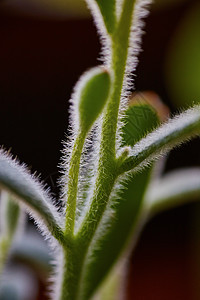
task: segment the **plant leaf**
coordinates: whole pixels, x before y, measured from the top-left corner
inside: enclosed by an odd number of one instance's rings
[[[51,253],[48,247],[45,242],[40,236],[35,234],[36,233],[31,231],[33,230],[27,230],[22,238],[17,240],[15,244],[13,246],[11,250],[11,255],[14,260],[19,260],[24,263],[30,266],[38,273],[41,275],[47,276],[49,271],[52,270],[53,264],[53,260],[55,264],[55,262]]]
[[[80,125],[82,132],[88,132],[91,127],[102,111],[108,98],[111,84],[111,80],[110,75],[107,69],[102,67],[95,67],[85,73],[81,78],[75,88],[76,92],[77,99],[75,99],[75,102],[78,102],[79,119]]]
[[[146,195],[144,204],[150,212],[151,214],[155,214],[168,209],[191,202],[191,201],[200,200],[200,168],[185,168],[169,172],[160,179],[155,181],[149,189]]]
[[[120,201],[111,209],[114,211],[114,216],[111,220],[110,218],[108,227],[105,232],[105,225],[101,223],[94,238],[95,242],[91,246],[91,248],[87,258],[84,275],[84,295],[83,299],[89,299],[99,284],[100,284],[116,261],[123,253],[131,238],[135,233],[139,225],[138,221],[144,220],[141,215],[141,209],[143,197],[150,178],[150,169],[136,175],[135,178],[132,176],[125,189],[120,197]]]
[[[123,253],[139,226],[145,220],[141,215],[142,211],[141,211],[144,195],[150,179],[151,179],[151,167],[142,173],[131,175],[126,181],[121,183],[120,188],[122,190],[116,201],[116,197],[110,198],[110,211],[108,208],[108,215],[106,214],[103,218],[95,235],[94,240],[90,248],[86,262],[83,276],[84,280],[83,285],[83,289],[84,299],[89,299],[97,287],[105,277],[108,272],[118,259]],[[151,129],[155,128],[159,122],[155,111],[148,104],[138,105],[138,104],[130,107],[127,111],[122,135],[123,139],[123,145],[133,145],[142,136],[144,136],[148,128]],[[140,126],[140,131],[135,130],[139,124]],[[140,120],[138,124],[138,115]]]
[[[20,215],[20,209],[17,203],[13,200],[11,195],[5,191],[1,191],[1,195],[0,200],[1,198],[0,209],[0,225],[1,233],[10,239],[13,237],[17,229]]]
[[[5,191],[0,191],[0,272],[2,272],[9,254],[11,246],[13,245],[13,243],[20,234],[22,234],[23,228],[22,230],[22,225],[24,225],[24,214],[20,209],[18,205],[13,199],[13,198],[10,194]]]
[[[124,162],[121,167],[121,173],[134,169],[136,171],[140,170],[147,165],[152,162],[158,159],[160,156],[165,154],[175,147],[183,143],[200,134],[200,106],[194,106],[194,107],[175,117],[164,124],[156,130],[148,135],[137,143],[134,147],[130,148],[130,155]]]
[[[122,131],[122,146],[133,146],[142,138],[149,132],[156,128],[159,124],[158,117],[155,110],[149,105],[147,104],[134,104],[136,105],[131,105],[126,112],[124,120],[125,125],[123,126]]]
[[[11,193],[19,200],[19,204],[23,204],[39,223],[44,222],[47,227],[54,237],[62,241],[62,228],[61,230],[62,221],[61,217],[52,203],[52,200],[48,194],[34,177],[30,175],[26,168],[20,165],[1,150],[0,151],[0,187],[7,190]]]

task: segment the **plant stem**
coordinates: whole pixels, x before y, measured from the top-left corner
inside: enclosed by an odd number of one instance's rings
[[[130,34],[133,10],[135,1],[124,0],[121,16],[116,30],[112,37],[112,56],[111,73],[113,73],[113,86],[107,106],[104,113],[102,129],[98,171],[94,191],[90,208],[85,217],[77,234],[75,239],[70,247],[65,254],[65,262],[62,287],[62,295],[60,300],[64,300],[68,299],[73,300],[80,298],[80,289],[81,275],[83,271],[84,259],[90,243],[104,212],[116,179],[118,175],[118,164],[116,160],[116,132],[117,128],[119,107],[128,53],[129,39]],[[83,136],[78,135],[72,154],[69,173],[68,194],[68,201],[66,213],[66,235],[69,234],[73,237],[75,217],[77,189],[80,158],[84,140]]]
[[[85,218],[77,235],[82,241],[86,240],[88,244],[89,244],[101,219],[107,204],[111,192],[118,174],[117,170],[116,153],[116,133],[117,127],[119,106],[121,97],[121,92],[123,84],[129,45],[129,39],[132,20],[133,8],[136,1],[125,0],[123,5],[122,12],[117,28],[112,37],[112,61],[111,68],[114,78],[112,92],[105,111],[103,119],[101,143],[98,171],[92,202],[89,210]]]
[[[65,247],[64,249],[63,274],[62,279],[60,295],[59,300],[73,300],[77,299],[78,288],[80,279],[80,275],[82,268],[83,259],[82,252],[80,254],[80,249],[76,244],[74,240],[72,240],[72,241],[69,248],[69,244],[67,244],[67,251]]]
[[[68,177],[69,177],[68,184],[68,194],[67,198],[66,217],[65,236],[72,237],[74,233],[75,218],[76,208],[76,202],[77,194],[78,180],[79,174],[80,160],[86,134],[85,132],[79,131],[79,132],[75,141],[71,157],[69,172]]]

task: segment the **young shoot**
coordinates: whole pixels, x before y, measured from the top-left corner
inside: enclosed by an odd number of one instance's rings
[[[200,195],[199,181],[194,178],[200,171],[188,171],[179,176],[170,175],[160,179],[158,175],[155,180],[155,171],[157,164],[161,163],[161,157],[174,148],[200,134],[200,106],[197,105],[161,124],[159,112],[147,102],[129,104],[132,74],[135,70],[142,36],[143,19],[148,13],[149,0],[87,0],[103,44],[103,64],[84,73],[75,87],[72,96],[70,111],[70,133],[69,142],[63,151],[64,166],[62,172],[62,199],[65,208],[61,213],[56,206],[53,198],[36,177],[31,175],[26,166],[20,164],[4,151],[0,150],[0,188],[9,196],[6,203],[7,211],[1,222],[1,226],[6,228],[2,233],[0,247],[0,268],[4,266],[18,222],[19,211],[25,209],[35,220],[38,228],[51,242],[55,250],[55,281],[52,294],[52,300],[90,300],[97,294],[100,300],[109,293],[112,299],[123,298],[124,281],[117,270],[123,270],[124,275],[126,267],[124,256],[129,254],[141,228],[152,214],[189,201],[190,196]],[[180,187],[184,183],[184,189],[177,189],[177,182]]]

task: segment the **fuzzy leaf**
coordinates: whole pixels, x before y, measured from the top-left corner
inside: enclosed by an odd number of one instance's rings
[[[155,181],[152,185],[147,194],[145,198],[145,202],[144,204],[150,212],[151,214],[155,214],[168,209],[191,202],[191,201],[200,200],[200,168],[186,168],[169,172],[160,179]]]
[[[14,260],[19,260],[32,267],[41,275],[47,276],[47,273],[52,269],[53,263],[53,257],[50,253],[49,249],[47,245],[44,241],[39,235],[35,234],[35,231],[27,230],[22,238],[17,241],[13,246],[11,250],[11,255]]]
[[[133,146],[142,138],[149,132],[156,128],[159,124],[158,117],[155,110],[147,104],[143,104],[141,105],[137,104],[135,105],[131,105],[126,112],[126,115],[124,119],[125,124],[122,130],[122,146]]]
[[[10,250],[17,238],[21,236],[23,232],[24,227],[23,229],[25,219],[24,212],[20,210],[19,206],[18,205],[14,200],[13,196],[8,193],[5,191],[1,191],[0,196],[0,271],[2,271],[3,270],[10,251]]]
[[[87,132],[101,113],[106,102],[109,94],[111,83],[110,74],[105,68],[101,67],[96,67],[85,73],[81,78],[75,89],[77,90],[77,97],[79,102],[78,106],[79,114],[80,126],[83,132]]]
[[[200,134],[200,106],[194,106],[194,107],[177,116],[170,120],[153,132],[149,134],[144,138],[137,143],[134,147],[130,148],[130,156],[126,159],[122,165],[121,169],[121,173],[134,169],[137,171],[144,167],[150,163],[158,159],[160,156],[165,154],[175,147],[188,140]]]
[[[94,238],[95,242],[91,246],[87,261],[85,266],[84,281],[84,299],[89,299],[92,294],[111,268],[122,254],[131,238],[134,234],[143,219],[141,215],[141,209],[145,192],[151,177],[151,169],[147,169],[142,173],[130,176],[126,183],[122,182],[122,191],[119,196],[120,200],[115,198],[110,200],[113,202],[107,216],[105,214]],[[127,111],[125,120],[126,124],[123,128],[123,145],[133,145],[140,137],[145,135],[148,128],[151,129],[155,128],[159,122],[155,110],[147,104],[143,105],[132,105]],[[139,124],[140,130],[135,130]],[[108,225],[104,225],[107,221]]]
[[[92,246],[88,256],[87,264],[85,268],[84,279],[84,300],[89,299],[116,261],[123,253],[123,251],[131,240],[138,228],[139,215],[141,217],[140,221],[143,220],[140,214],[141,210],[142,201],[150,176],[150,171],[149,169],[144,172],[136,175],[135,178],[132,176],[125,189],[120,197],[120,201],[113,206],[112,208],[114,212],[114,217],[109,220],[108,228],[105,233],[105,227],[100,225],[95,237],[96,241]]]
[[[41,221],[45,223],[51,233],[58,239],[62,239],[61,218],[52,203],[52,200],[48,194],[34,177],[30,175],[26,168],[23,166],[21,166],[2,151],[0,151],[0,187],[7,190],[11,193],[19,200],[19,204],[23,204],[34,218],[41,223]]]
[[[1,193],[0,213],[0,218],[1,216],[0,223],[0,228],[4,235],[12,239],[13,236],[17,228],[18,222],[19,221],[20,209],[18,205],[7,192],[3,191]]]

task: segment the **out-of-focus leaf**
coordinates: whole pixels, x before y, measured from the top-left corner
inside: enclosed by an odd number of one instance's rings
[[[125,288],[124,284],[126,279],[127,271],[127,259],[122,259],[112,270],[109,274],[104,282],[95,294],[95,297],[91,300],[112,300],[123,299],[124,297],[125,292]]]
[[[178,106],[185,107],[194,103],[200,103],[200,5],[198,2],[191,10],[187,12],[184,18],[179,25],[176,32],[172,38],[170,46],[166,63],[166,73],[167,87],[169,91],[172,101]]]
[[[24,227],[23,229],[25,219],[25,215],[18,205],[15,201],[14,197],[5,191],[1,191],[0,196],[0,271],[3,271],[6,262],[10,252],[10,249],[15,241],[17,240],[17,238],[21,236],[23,232]]]
[[[86,261],[83,286],[84,299],[89,299],[96,288],[102,281],[107,273],[115,263],[117,259],[121,256],[129,244],[136,229],[138,229],[139,221],[143,220],[141,213],[141,209],[145,192],[151,176],[151,168],[148,168],[143,172],[136,175],[132,175],[126,183],[121,183],[124,187],[118,196],[110,199],[111,204],[110,214],[103,217],[102,224],[106,224],[103,222],[109,222],[106,231],[104,225],[100,226],[97,231],[95,238],[95,242],[91,245],[87,260]],[[127,114],[126,124],[130,123],[130,131],[126,132],[123,137],[123,145],[129,145],[134,143],[150,129],[154,128],[158,123],[158,117],[156,117],[155,111],[147,104],[137,104],[130,107]],[[139,111],[140,119],[140,130],[135,132],[135,127],[137,120],[135,116],[134,111],[138,113]],[[149,121],[144,122],[144,118]],[[131,128],[134,129],[131,134]],[[126,130],[127,130],[127,124],[125,126]],[[98,256],[98,260],[94,259]]]
[[[25,235],[14,244],[11,250],[11,255],[12,259],[27,265],[33,269],[42,276],[47,276],[48,272],[52,269],[53,260],[53,256],[50,253],[49,249],[47,245],[41,237],[41,236],[34,231],[33,230],[29,230]],[[23,243],[22,241],[23,238]]]
[[[18,266],[15,267],[11,266],[7,271],[5,275],[5,279],[3,279],[0,283],[0,299],[3,300],[34,300],[37,298],[38,290],[38,283],[34,273],[28,268],[26,268],[21,265],[20,267]]]
[[[200,168],[185,168],[169,172],[159,179],[154,182],[146,195],[145,200],[145,204],[150,210],[152,214],[158,213],[164,210],[170,209],[177,206],[182,205],[186,203],[195,201],[196,200],[200,200]]]
[[[91,295],[99,284],[101,283],[107,273],[111,268],[119,257],[123,252],[130,242],[135,230],[138,229],[138,224],[142,202],[145,191],[150,178],[150,171],[149,169],[144,172],[138,174],[134,177],[132,176],[125,189],[118,200],[118,202],[113,206],[114,216],[111,215],[113,222],[110,228],[108,224],[108,230],[106,233],[104,228],[100,226],[97,235],[97,239],[91,248],[88,258],[84,276],[84,300],[89,299]],[[98,256],[98,260],[94,259]]]
[[[1,217],[0,222],[0,227],[1,233],[2,233],[10,239],[11,237],[11,240],[13,236],[16,230],[17,230],[20,212],[20,209],[17,203],[16,203],[11,195],[5,191],[1,191],[0,216]]]

